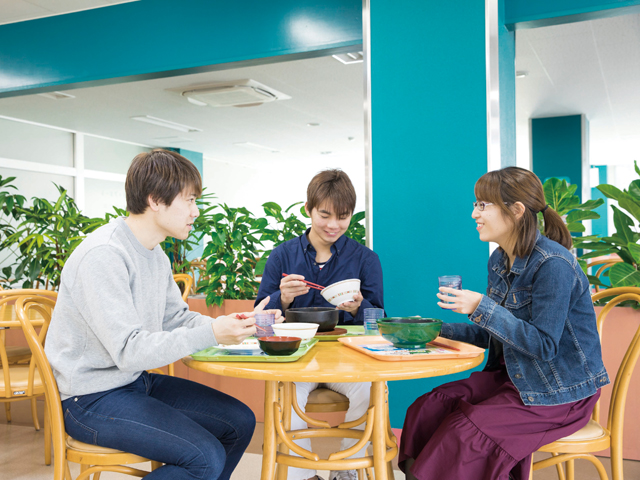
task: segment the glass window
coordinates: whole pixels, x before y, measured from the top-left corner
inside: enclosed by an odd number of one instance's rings
[[[124,182],[91,179],[85,178],[85,207],[83,212],[86,216],[93,217],[103,217],[108,212],[113,213],[113,205],[122,208],[126,208],[126,199],[124,186]]]
[[[106,139],[85,135],[84,139],[85,145],[85,169],[109,172],[113,173],[126,174],[129,166],[134,157],[139,153],[151,151],[151,148],[143,147]]]
[[[0,158],[28,161],[69,167],[73,167],[73,133],[9,120],[0,119]]]

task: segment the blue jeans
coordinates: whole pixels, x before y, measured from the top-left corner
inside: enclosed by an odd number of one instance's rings
[[[255,427],[255,418],[252,411],[244,404],[232,397],[200,384],[180,378],[143,372],[141,376],[131,384],[108,391],[68,398],[62,402],[66,431],[73,438],[83,442],[133,453],[166,464],[145,477],[150,480],[202,480],[229,479],[250,441]]]

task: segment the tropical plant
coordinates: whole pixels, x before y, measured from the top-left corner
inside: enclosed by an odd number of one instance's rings
[[[593,219],[599,219],[600,215],[593,210],[604,203],[603,198],[595,199],[580,203],[580,199],[575,193],[577,189],[577,184],[569,185],[566,180],[562,180],[557,178],[549,178],[544,182],[543,187],[546,203],[561,216],[565,219],[568,228],[570,232],[579,233],[584,232],[585,228],[581,221]],[[541,231],[543,227],[542,214],[539,213],[539,224]],[[577,240],[582,237],[573,237]]]
[[[225,204],[219,204],[211,208],[216,209],[221,208],[223,212],[208,214],[206,232],[211,238],[204,248],[203,257],[206,261],[207,267],[206,272],[198,283],[198,292],[206,295],[206,305],[216,305],[221,306],[225,299],[251,299],[256,297],[259,285],[255,275],[255,267],[262,250],[262,244],[259,238],[268,223],[266,218],[255,218],[251,212],[245,208],[232,208]]]
[[[612,266],[607,273],[612,287],[640,286],[640,273],[638,269],[640,262],[640,247],[638,243],[640,239],[640,178],[632,181],[628,189],[621,190],[612,185],[602,184],[597,187],[606,197],[617,201],[619,206],[611,205],[616,232],[610,236],[604,237],[594,236],[584,237],[575,243],[575,247],[590,250],[590,252],[581,256],[581,260],[613,254],[618,255],[623,261]],[[590,283],[605,288],[610,287],[594,276],[589,276]],[[636,172],[640,177],[640,170],[636,161],[634,163]]]
[[[303,205],[299,210],[303,218],[309,218],[305,211],[304,206],[304,202],[297,202],[289,206],[283,212],[281,207],[275,202],[267,202],[262,205],[267,218],[273,219],[275,224],[273,228],[264,227],[260,240],[262,242],[272,242],[272,249],[264,251],[256,266],[255,271],[256,275],[262,275],[268,258],[272,250],[282,243],[302,235],[308,227],[299,217],[297,217],[292,209],[298,205]]]
[[[16,282],[23,279],[22,288],[38,288],[41,284],[47,289],[58,289],[61,272],[67,259],[87,234],[104,224],[104,219],[87,217],[81,214],[75,202],[63,187],[54,184],[60,195],[56,202],[52,203],[45,198],[32,197],[33,206],[14,205],[12,215],[20,222],[3,241],[0,248],[13,250],[17,255],[13,275]],[[11,271],[3,270],[5,277]]]
[[[16,177],[9,177],[3,178],[0,174],[0,245],[4,244],[6,238],[16,232],[13,223],[16,223],[20,217],[17,209],[24,206],[25,201],[25,197],[12,191],[17,191],[17,187],[12,184]],[[2,268],[0,276],[0,282],[7,286],[9,286],[17,282],[12,276],[12,267],[9,265]],[[3,262],[11,256],[12,252],[8,250],[4,251],[10,255],[2,259]]]

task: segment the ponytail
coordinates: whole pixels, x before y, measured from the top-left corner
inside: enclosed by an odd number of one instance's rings
[[[544,235],[548,238],[560,244],[569,250],[572,248],[572,237],[566,225],[559,214],[554,210],[547,206],[542,212],[544,223]]]

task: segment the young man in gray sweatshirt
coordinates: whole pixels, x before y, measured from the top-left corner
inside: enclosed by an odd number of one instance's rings
[[[164,366],[204,348],[219,344],[236,344],[255,332],[253,312],[244,313],[247,319],[230,316],[212,318],[189,311],[172,276],[169,260],[158,244],[168,237],[186,239],[198,214],[196,198],[201,195],[201,177],[195,166],[182,156],[164,149],[135,156],[127,174],[125,186],[129,216],[118,218],[89,235],[69,258],[63,270],[59,294],[45,346],[61,395],[66,429],[71,437],[84,442],[137,454],[167,464],[145,477],[151,480],[199,480],[229,479],[251,439],[255,424],[253,412],[238,400],[203,385],[180,378],[146,373],[146,370]]]

